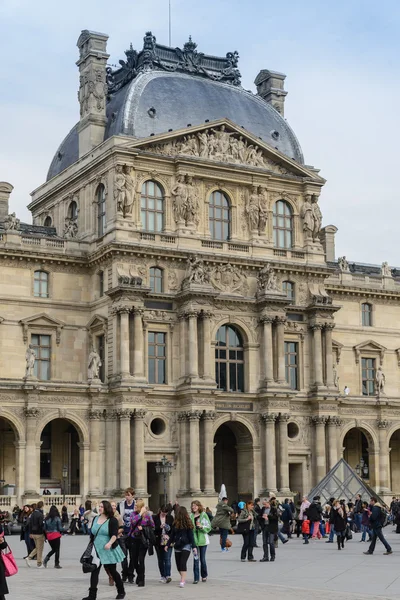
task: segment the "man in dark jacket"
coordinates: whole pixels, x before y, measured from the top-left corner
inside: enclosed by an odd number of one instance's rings
[[[320,501],[320,496],[315,496],[312,502],[308,508],[306,512],[308,517],[310,521],[310,536],[313,538],[318,537],[322,537],[319,530],[319,526],[322,516],[322,507]]]
[[[386,549],[386,552],[384,552],[384,555],[389,555],[393,553],[391,547],[384,537],[382,530],[384,518],[385,514],[376,497],[371,497],[370,502],[370,508],[371,512],[369,520],[370,529],[372,530],[372,539],[368,551],[363,553],[367,555],[372,555],[375,549],[376,541],[378,537]]]
[[[354,516],[354,522],[356,526],[357,531],[361,531],[362,508],[362,504],[361,495],[357,493],[355,500],[353,512]]]
[[[278,528],[279,517],[277,507],[273,500],[270,504],[265,497],[263,501],[259,519],[262,530],[263,546],[263,558],[259,561],[262,562],[275,561],[275,537],[277,537],[279,526]],[[269,556],[269,551],[270,553],[270,559]]]
[[[43,508],[44,504],[43,501],[38,501],[36,508],[30,517],[28,524],[30,537],[35,542],[35,547],[25,560],[29,568],[31,566],[31,562],[36,556],[37,564],[37,568],[43,568],[42,559],[45,536],[44,535],[44,519]]]

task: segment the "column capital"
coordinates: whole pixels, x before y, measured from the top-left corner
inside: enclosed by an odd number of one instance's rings
[[[313,323],[315,324],[310,324],[309,327],[310,330],[315,331],[322,330],[324,326],[323,324],[319,323]]]
[[[259,319],[259,323],[261,324],[268,323],[266,324],[271,324],[274,322],[275,318],[274,316],[270,315],[261,315]]]
[[[37,419],[40,415],[40,411],[38,408],[34,407],[28,407],[24,408],[24,413],[27,419],[28,418]]]
[[[135,409],[132,415],[133,419],[136,420],[144,420],[145,417],[147,413],[147,410],[142,408],[138,408],[140,409]]]
[[[322,415],[317,415],[319,416],[312,416],[312,421],[314,425],[325,425],[328,419],[327,417]]]
[[[199,421],[202,415],[202,411],[198,411],[194,410],[196,411],[189,411],[188,413],[188,417],[187,417],[189,421]]]
[[[144,308],[142,307],[133,306],[132,308],[132,312],[134,315],[135,316],[143,317],[144,313]]]
[[[216,417],[216,412],[211,410],[212,411],[204,411],[204,413],[202,415],[202,419],[206,421],[214,421]]]
[[[277,325],[281,325],[281,326],[286,324],[287,320],[287,319],[286,315],[279,315],[274,318],[276,319],[274,319]]]
[[[197,310],[193,309],[188,309],[190,310],[186,310],[184,314],[185,314],[186,318],[190,319],[192,318],[196,318],[199,316],[199,312]]]
[[[338,425],[337,421],[339,420],[338,417],[334,416],[330,416],[328,419],[327,424],[329,426],[336,427]]]
[[[260,415],[261,420],[266,424],[270,423],[274,423],[277,421],[278,415],[274,413],[264,413]]]
[[[129,305],[121,304],[117,304],[113,306],[112,306],[110,310],[110,311],[112,315],[123,314],[129,314],[131,310],[131,306]]]
[[[102,419],[104,415],[103,411],[99,409],[90,409],[88,414],[89,420],[102,420]]]
[[[337,427],[341,427],[343,425],[344,421],[339,417],[335,417],[335,422]]]
[[[199,318],[200,318],[204,320],[213,318],[215,315],[216,314],[212,311],[208,309],[204,310],[205,309],[202,309],[199,314]]]
[[[387,429],[390,423],[388,420],[384,419],[377,419],[377,425],[379,429]]]
[[[127,408],[123,409],[119,409],[115,411],[119,420],[122,421],[130,421],[131,418],[133,414],[133,411],[130,409]]]
[[[289,421],[290,417],[290,415],[288,414],[279,414],[279,422],[283,423],[287,423]]]
[[[332,331],[335,327],[335,323],[327,322],[323,325],[324,330]]]

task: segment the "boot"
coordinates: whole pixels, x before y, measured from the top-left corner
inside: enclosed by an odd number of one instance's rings
[[[341,541],[339,537],[337,541],[338,549],[339,550],[341,550]]]
[[[50,559],[50,556],[48,555],[44,558],[43,562],[43,566],[46,568],[47,568],[47,565]]]
[[[97,588],[89,588],[89,595],[82,599],[83,600],[96,600],[97,596]]]
[[[341,546],[343,550],[344,548],[344,537],[342,537],[341,540]]]

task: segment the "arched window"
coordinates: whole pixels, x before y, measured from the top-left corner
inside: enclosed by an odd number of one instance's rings
[[[152,292],[157,293],[162,293],[163,291],[163,273],[162,269],[155,267],[151,267],[150,270],[150,287]]]
[[[282,290],[286,295],[287,299],[292,301],[293,303],[295,300],[295,288],[294,283],[293,283],[289,281],[283,281],[282,286]]]
[[[44,271],[38,270],[34,272],[34,297],[47,298],[49,295],[49,274]]]
[[[230,223],[231,217],[230,204],[228,199],[224,193],[220,191],[215,191],[210,195],[209,212],[209,225],[211,238],[218,240],[228,240],[230,236]]]
[[[97,207],[97,231],[98,237],[102,237],[105,233],[106,221],[106,199],[105,188],[103,184],[100,184],[97,189],[96,193]]]
[[[68,218],[76,220],[78,216],[78,207],[76,201],[72,200],[68,208]]]
[[[363,303],[362,306],[362,325],[365,326],[372,326],[372,305],[368,303]]]
[[[47,227],[51,227],[52,225],[52,220],[51,216],[46,216],[45,220],[44,221],[44,226]]]
[[[292,247],[293,243],[293,221],[292,210],[289,204],[286,201],[280,200],[275,203],[273,211],[273,219],[274,241],[275,247],[287,249]]]
[[[154,232],[162,232],[164,225],[164,196],[162,188],[154,181],[149,180],[143,183],[141,194],[141,222],[143,230]]]
[[[216,338],[215,357],[216,382],[218,388],[229,392],[244,391],[244,353],[242,337],[235,327],[228,325],[224,325],[218,330]]]

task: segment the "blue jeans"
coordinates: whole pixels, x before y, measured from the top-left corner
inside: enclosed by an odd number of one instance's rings
[[[358,513],[354,514],[354,522],[356,526],[358,532],[362,530],[361,520],[362,522],[362,517],[361,513]]]
[[[226,541],[228,536],[229,530],[227,529],[220,528],[219,530],[221,538],[221,549],[225,549],[226,545]]]
[[[286,540],[285,536],[284,536],[280,530],[278,532],[278,536],[281,541],[281,542],[285,542]]]
[[[366,534],[368,533],[369,538],[373,537],[372,536],[372,533],[368,526],[366,525],[361,525],[361,529],[362,533],[361,541],[366,541]]]
[[[201,578],[205,580],[208,576],[207,566],[206,561],[206,557],[207,545],[204,546],[200,546],[197,548],[199,557],[196,561],[194,558],[193,563],[194,581],[199,581],[200,571],[201,566]]]
[[[88,523],[86,523],[83,521],[81,521],[81,525],[82,533],[88,535],[90,534],[90,529],[89,531]]]
[[[157,553],[158,565],[161,577],[166,578],[171,577],[171,564],[172,546],[166,552],[164,546],[158,546],[158,544],[155,548]]]
[[[329,541],[332,542],[334,541],[335,530],[333,524],[331,524],[330,527]]]
[[[377,538],[378,539],[379,539],[389,553],[391,551],[391,547],[388,543],[383,535],[382,528],[383,527],[378,527],[380,528],[372,529],[372,538],[368,551],[373,554],[375,547]]]

